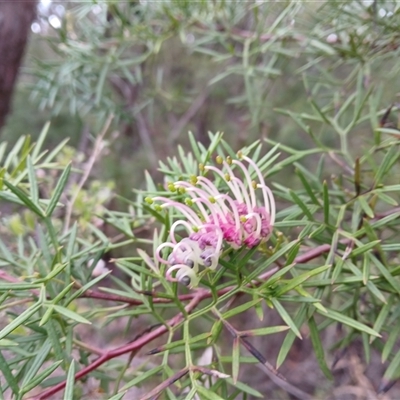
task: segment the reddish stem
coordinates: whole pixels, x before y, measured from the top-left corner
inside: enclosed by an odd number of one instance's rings
[[[160,336],[168,332],[169,329],[177,325],[183,321],[184,317],[182,313],[180,313],[168,321],[166,325],[161,326],[153,331],[146,334],[147,335],[142,336],[131,342],[112,350],[106,351],[89,365],[84,368],[75,374],[75,380],[78,380],[108,361],[121,355],[140,349],[148,343]],[[56,385],[31,398],[31,400],[43,400],[48,398],[63,389],[66,385],[66,380]],[[208,290],[198,290],[195,294],[192,300],[185,308],[186,312],[189,313],[204,299],[208,297]]]
[[[169,331],[169,329],[181,323],[184,319],[184,315],[179,313],[165,324],[152,331],[147,333],[132,341],[113,350],[106,351],[90,364],[75,374],[75,381],[80,379],[99,367],[106,362],[119,356],[139,350],[144,346]],[[211,291],[206,289],[200,289],[198,290],[178,297],[180,301],[190,300],[185,309],[188,314],[202,301],[213,296]],[[139,300],[89,290],[80,297],[96,298],[111,301],[116,301],[123,302],[134,305],[139,305],[143,303]],[[294,263],[299,264],[307,262],[318,257],[331,250],[331,245],[325,244],[308,251],[301,255],[295,258]],[[65,388],[66,382],[64,381],[29,399],[33,400],[44,400]],[[256,285],[267,279],[280,269],[276,267],[259,276]],[[3,271],[0,271],[0,278],[13,282],[18,281],[17,279],[10,276]],[[218,296],[225,294],[234,289],[234,286],[230,286],[218,291]],[[168,303],[173,300],[162,298],[153,298],[154,303]]]

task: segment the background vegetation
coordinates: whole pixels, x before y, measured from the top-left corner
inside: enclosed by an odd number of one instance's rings
[[[280,398],[376,398],[377,391],[387,391],[400,375],[398,300],[400,294],[398,249],[399,186],[398,179],[398,99],[400,7],[393,1],[270,2],[165,0],[161,1],[105,1],[41,5],[13,109],[2,134],[0,174],[1,181],[0,308],[2,315],[0,342],[1,393],[4,398],[59,398],[66,384],[64,398],[199,398],[203,399]],[[228,257],[199,291],[186,291],[167,282],[149,267],[150,262],[138,247],[152,255],[151,243],[160,241],[171,218],[142,205],[144,196],[162,189],[164,175],[177,180],[191,150],[199,163],[208,155],[234,153],[245,146],[260,163],[276,198],[279,212],[270,246],[248,254],[244,249]],[[277,266],[280,271],[268,280],[259,279]],[[224,131],[223,138],[207,132]],[[164,163],[161,172],[157,170],[159,159]],[[395,386],[389,396],[397,396]]]

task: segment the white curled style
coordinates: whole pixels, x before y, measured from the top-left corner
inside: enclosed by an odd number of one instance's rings
[[[177,264],[167,269],[166,276],[167,280],[171,282],[177,282],[181,283],[190,288],[197,286],[200,280],[195,270],[183,264]],[[177,272],[175,277],[171,276],[174,271],[178,271]]]
[[[160,209],[172,208],[182,215],[172,223],[169,234],[169,241],[161,244],[157,247],[155,257],[161,263],[167,265],[166,278],[172,282],[179,282],[189,287],[196,287],[201,279],[198,277],[199,267],[214,270],[218,267],[220,257],[226,247],[237,249],[243,246],[252,248],[267,240],[272,233],[276,211],[274,198],[270,189],[265,183],[262,171],[252,159],[238,152],[238,160],[227,159],[218,163],[223,165],[221,169],[214,166],[205,166],[201,171],[208,172],[218,179],[222,179],[228,188],[228,192],[224,192],[211,180],[202,175],[194,177],[190,182],[179,180],[171,185],[175,190],[180,190],[180,194],[186,193],[189,197],[184,203],[164,197],[154,197],[151,201],[161,202]],[[162,257],[163,249],[170,248],[170,253],[166,260]],[[256,193],[257,189],[261,192],[263,198],[257,199]],[[256,180],[251,180],[253,174]]]

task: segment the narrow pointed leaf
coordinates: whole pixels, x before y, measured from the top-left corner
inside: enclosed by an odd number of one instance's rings
[[[349,326],[353,328],[366,333],[373,336],[382,337],[379,333],[365,325],[345,315],[333,310],[327,308],[325,313],[320,310],[317,310],[317,312],[329,318]]]
[[[24,204],[32,211],[42,218],[45,216],[43,210],[31,200],[25,192],[17,187],[8,182],[9,181],[3,180],[4,183],[10,191],[18,197],[22,202]]]
[[[235,337],[233,342],[232,353],[232,379],[234,383],[235,384],[236,384],[239,372],[240,360],[240,341],[239,337]]]
[[[28,392],[37,386],[45,379],[50,375],[59,367],[62,362],[62,360],[61,360],[48,367],[43,371],[39,374],[25,386],[20,389],[20,394],[24,394]]]
[[[3,377],[11,389],[15,396],[17,395],[19,391],[19,387],[17,379],[14,377],[12,372],[9,366],[7,361],[3,355],[1,351],[0,352],[0,370],[2,373]]]
[[[324,374],[328,379],[332,380],[333,378],[332,374],[329,368],[326,363],[325,356],[324,348],[320,338],[317,326],[313,316],[308,320],[308,322],[312,344],[314,349],[316,358],[321,369]]]
[[[29,155],[27,158],[27,162],[28,174],[30,186],[30,190],[32,201],[37,205],[39,197],[38,196],[38,189],[36,175],[32,161],[32,159]]]
[[[302,337],[299,330],[292,319],[289,315],[288,313],[278,300],[272,297],[271,301],[273,304],[276,310],[281,317],[284,321],[290,328],[298,338],[302,339]]]
[[[58,203],[59,200],[67,183],[71,169],[71,164],[69,164],[64,170],[57,184],[51,199],[46,210],[46,215],[47,217],[51,216]]]
[[[0,339],[4,338],[14,330],[18,327],[20,326],[33,315],[38,311],[41,306],[41,304],[37,303],[32,306],[23,312],[4,328],[0,331]]]
[[[242,336],[262,336],[277,333],[279,333],[287,330],[290,329],[289,326],[281,325],[283,326],[266,327],[262,328],[258,328],[250,330],[241,331],[240,334]]]
[[[360,161],[359,156],[356,160],[354,170],[354,180],[355,190],[356,196],[359,196],[361,191],[361,178],[360,165]]]
[[[164,366],[160,365],[147,371],[141,374],[130,381],[123,386],[120,390],[120,391],[124,391],[134,386],[136,386],[142,382],[155,375],[162,371],[164,368]]]
[[[61,306],[57,305],[52,305],[53,309],[64,316],[77,322],[87,324],[91,324],[91,322],[87,320],[87,319],[73,311]]]
[[[74,400],[74,394],[75,374],[75,360],[72,360],[72,361],[69,368],[67,378],[64,395],[63,400]]]
[[[290,191],[290,194],[295,203],[297,204],[310,221],[314,221],[314,218],[310,211],[308,207],[300,198],[294,191]]]
[[[291,329],[287,334],[281,346],[277,359],[276,365],[277,370],[282,364],[285,360],[295,340],[296,336]],[[297,312],[296,316],[294,318],[294,323],[298,326],[302,326],[302,325],[306,319],[307,306],[302,305]]]
[[[324,220],[325,224],[329,224],[330,203],[329,196],[328,186],[326,181],[324,181],[323,186],[323,200],[324,216]]]

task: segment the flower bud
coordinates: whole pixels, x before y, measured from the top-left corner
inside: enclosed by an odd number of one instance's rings
[[[193,207],[193,201],[191,199],[187,198],[185,200],[185,204],[191,207],[192,205]]]
[[[176,188],[174,184],[170,182],[169,182],[167,186],[168,187],[168,191],[169,190],[172,192],[176,192],[177,189]]]

